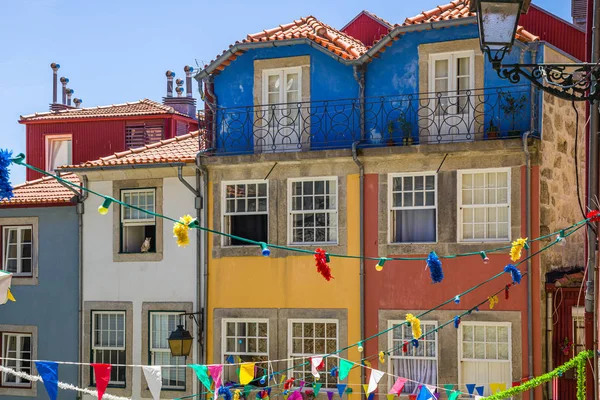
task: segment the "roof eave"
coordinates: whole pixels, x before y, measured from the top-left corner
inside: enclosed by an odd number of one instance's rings
[[[73,167],[59,168],[60,171],[76,173],[81,172],[103,171],[126,170],[134,169],[155,168],[167,168],[185,166],[195,163],[195,160],[187,162],[157,163],[122,164],[116,165],[85,166],[87,167]]]

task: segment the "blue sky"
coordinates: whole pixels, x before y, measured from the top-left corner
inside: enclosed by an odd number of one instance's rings
[[[51,100],[52,85],[50,63],[57,62],[62,65],[58,75],[68,77],[75,96],[84,99],[83,106],[105,105],[148,98],[160,101],[166,86],[164,72],[168,69],[174,70],[178,77],[183,77],[183,68],[186,64],[203,65],[236,41],[248,34],[289,22],[301,16],[313,15],[331,26],[340,28],[364,8],[394,23],[401,22],[405,18],[449,1],[445,0],[394,1],[322,0],[283,1],[277,0],[166,1],[148,0],[104,0],[100,1],[20,0],[3,3],[0,17],[0,148],[8,148],[16,153],[25,151],[25,127],[17,123],[20,115],[46,111]],[[569,0],[540,0],[535,3],[566,20],[571,21]],[[21,168],[14,167],[12,173],[13,184],[23,182],[25,174]]]

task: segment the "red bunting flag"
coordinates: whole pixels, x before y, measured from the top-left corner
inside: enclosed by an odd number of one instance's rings
[[[98,396],[98,400],[102,400],[102,398],[105,392],[107,387],[110,380],[111,370],[111,364],[91,364],[94,369],[96,387]]]

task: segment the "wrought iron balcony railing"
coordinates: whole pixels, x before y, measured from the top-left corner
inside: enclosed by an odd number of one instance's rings
[[[525,131],[530,131],[532,136],[537,136],[539,93],[528,85],[497,88],[469,90],[457,93],[452,92],[398,95],[364,99],[364,113],[359,99],[302,102],[217,109],[215,124],[211,114],[206,115],[206,144],[213,154],[240,154],[285,152],[347,148],[357,141],[364,147],[398,146],[475,141],[520,137]]]

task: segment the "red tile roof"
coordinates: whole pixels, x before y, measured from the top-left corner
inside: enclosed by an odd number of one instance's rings
[[[54,177],[45,177],[40,179],[26,182],[22,184],[18,185],[13,188],[14,197],[10,200],[0,200],[0,207],[15,205],[38,205],[53,203],[62,203],[66,204],[70,203],[71,198],[75,195],[71,190],[62,185]],[[70,173],[60,176],[64,179],[75,184],[79,185],[80,181],[75,174]]]
[[[422,12],[414,17],[408,18],[405,21],[401,26],[405,26],[419,24],[451,20],[476,16],[476,13],[470,11],[470,0],[454,0],[447,4],[438,6],[431,10]],[[525,30],[523,27],[519,26],[517,30],[516,38],[524,42],[531,42],[539,40],[540,38]]]
[[[68,170],[72,169],[85,168],[102,167],[124,165],[133,165],[163,163],[193,163],[199,150],[199,130],[188,134],[165,140],[146,146],[117,153],[110,156],[101,158],[97,160],[85,162],[79,165],[72,165],[60,167]]]
[[[344,59],[351,60],[357,59],[367,51],[367,47],[360,41],[336,29],[329,26],[312,16],[303,17],[290,23],[256,33],[247,35],[247,38],[235,44],[244,43],[252,43],[276,41],[294,39],[307,39],[311,40],[340,57]],[[237,58],[244,51],[240,51],[230,57],[216,71],[222,71],[229,63]],[[212,59],[211,64],[216,61]]]
[[[57,111],[52,111],[21,116],[20,122],[26,123],[30,121],[51,120],[57,120],[81,118],[98,118],[139,116],[169,114],[183,116],[189,118],[186,114],[178,112],[172,107],[147,99],[143,99],[136,102],[86,108],[75,108]]]

